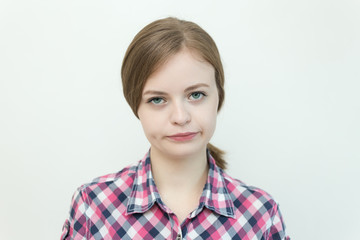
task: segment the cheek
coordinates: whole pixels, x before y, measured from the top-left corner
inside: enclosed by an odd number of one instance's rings
[[[215,110],[212,115],[208,117],[208,127],[211,134],[211,136],[214,132],[216,127],[217,116],[217,112]]]
[[[216,126],[217,114],[217,103],[218,102],[214,101],[214,104],[207,105],[206,108],[204,108],[199,111],[197,111],[198,120],[201,126],[206,133],[208,135],[212,135],[214,131]]]
[[[218,105],[219,99],[217,94],[216,97],[213,102],[213,104],[209,112],[208,120],[209,124],[209,126],[211,129],[211,135],[215,131],[217,118],[218,112]]]
[[[162,127],[163,125],[161,117],[161,114],[156,114],[150,111],[142,110],[144,111],[139,111],[139,118],[144,132],[146,136],[149,140],[152,138],[156,137],[157,135],[161,134],[163,128]]]
[[[139,119],[141,123],[143,130],[146,136],[148,137],[148,135],[151,129],[152,129],[151,122],[148,116],[148,112],[143,108],[140,105],[138,112]]]

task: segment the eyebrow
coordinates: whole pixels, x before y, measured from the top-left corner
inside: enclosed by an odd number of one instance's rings
[[[199,83],[194,85],[187,87],[189,88],[186,88],[184,92],[186,92],[194,90],[201,87],[211,87],[207,84],[203,83]],[[165,92],[154,90],[148,90],[144,92],[143,95],[161,95],[159,96],[167,95],[167,93]]]

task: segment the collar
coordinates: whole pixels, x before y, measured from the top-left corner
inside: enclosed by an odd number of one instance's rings
[[[151,171],[150,150],[139,163],[137,166],[131,193],[128,201],[126,214],[143,213],[147,211],[157,202],[160,208],[167,213],[173,213],[162,201],[159,193],[156,187]],[[223,174],[223,170],[217,166],[214,159],[208,151],[208,159],[209,167],[208,178],[200,198],[200,203],[197,209],[191,213],[190,218],[194,217],[202,211],[203,207],[205,207],[223,216],[235,218],[234,205],[231,196],[228,191]]]

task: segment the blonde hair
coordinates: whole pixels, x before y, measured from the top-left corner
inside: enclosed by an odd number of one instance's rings
[[[121,73],[124,96],[135,115],[138,119],[138,109],[141,101],[143,89],[147,79],[172,56],[179,52],[184,48],[188,49],[195,52],[214,67],[215,71],[215,79],[219,96],[218,111],[220,110],[224,100],[224,73],[222,64],[218,50],[215,43],[209,34],[204,31],[201,27],[194,23],[189,21],[180,20],[176,18],[169,17],[152,22],[143,28],[134,38],[127,50],[122,65]],[[224,152],[209,143],[207,147],[219,167],[226,169],[226,162],[223,158]]]

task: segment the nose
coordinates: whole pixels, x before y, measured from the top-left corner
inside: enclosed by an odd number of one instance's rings
[[[172,124],[183,126],[191,121],[191,115],[187,108],[186,109],[186,104],[185,104],[181,102],[178,102],[173,104],[171,112],[170,120]]]

